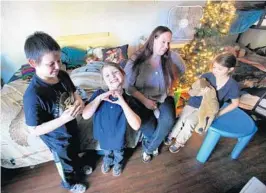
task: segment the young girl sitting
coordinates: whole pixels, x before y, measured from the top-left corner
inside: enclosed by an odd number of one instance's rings
[[[239,89],[238,84],[230,75],[234,69],[237,61],[235,56],[232,54],[227,52],[219,55],[214,59],[212,72],[207,73],[202,75],[201,77],[206,78],[210,83],[217,91],[217,98],[221,106],[223,102],[232,101],[227,107],[220,109],[217,116],[220,116],[238,107],[239,103]],[[173,128],[172,132],[169,135],[165,142],[166,145],[171,145],[168,150],[172,153],[177,153],[181,149],[191,136],[193,131],[198,123],[198,119],[197,114],[202,100],[202,96],[194,96],[189,98],[188,104],[184,108],[182,112],[178,121]],[[174,143],[174,138],[176,138]]]
[[[85,107],[82,115],[84,119],[89,119],[93,114],[93,128],[94,138],[98,140],[101,148],[104,152],[103,165],[102,163],[101,171],[105,174],[109,172],[113,165],[113,176],[119,176],[122,171],[122,164],[124,152],[123,148],[124,146],[125,137],[127,122],[135,130],[139,130],[141,123],[141,121],[138,115],[134,113],[132,109],[128,106],[127,102],[129,98],[125,93],[122,87],[123,87],[125,73],[117,64],[113,63],[107,63],[102,67],[101,73],[105,82],[109,89],[109,91],[105,91],[101,89],[96,91],[89,100],[89,104]]]

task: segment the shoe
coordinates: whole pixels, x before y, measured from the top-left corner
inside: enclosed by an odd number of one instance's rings
[[[168,138],[168,137],[164,140],[164,144],[168,146],[172,145],[173,141],[173,138]]]
[[[86,175],[90,175],[91,174],[93,170],[91,166],[85,165],[82,169],[83,173]]]
[[[108,165],[103,163],[101,167],[101,170],[103,174],[107,174],[111,169],[112,168]]]
[[[113,176],[117,177],[121,175],[122,171],[122,167],[121,166],[115,167],[114,165],[113,170]]]
[[[203,128],[197,128],[199,129],[195,129],[195,132],[201,135],[203,134]]]
[[[81,183],[72,185],[71,189],[70,187],[70,192],[75,193],[84,193],[86,190],[87,189],[85,185],[83,184],[79,184]]]
[[[169,151],[172,153],[178,153],[183,146],[180,144],[175,144],[177,143],[174,144],[169,147]]]
[[[150,162],[152,158],[150,157],[152,156],[144,152],[142,154],[142,161],[145,163],[149,163]]]
[[[153,156],[158,156],[159,154],[159,152],[158,147],[157,149],[153,151]]]

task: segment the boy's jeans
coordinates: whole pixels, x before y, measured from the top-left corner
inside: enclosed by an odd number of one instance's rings
[[[69,189],[70,189],[72,185],[73,185],[79,181],[78,177],[80,177],[81,161],[76,151],[70,151],[69,152],[69,148],[61,148],[56,150],[51,150],[53,154],[54,160],[60,176],[62,180],[61,184],[64,188]],[[70,149],[73,150],[73,147]]]
[[[174,99],[171,97],[167,97],[164,102],[160,104],[158,108],[160,112],[160,115],[158,119],[156,119],[152,110],[148,109],[141,103],[135,99],[132,99],[130,104],[133,109],[140,117],[142,121],[141,128],[142,133],[144,134],[144,138],[142,142],[143,151],[147,153],[148,154],[152,154],[159,146],[168,134],[172,128],[175,122],[175,114]]]
[[[103,160],[106,165],[110,166],[114,165],[115,169],[116,168],[122,167],[122,163],[124,156],[124,151],[123,149],[121,150],[103,150],[104,152],[104,156]]]

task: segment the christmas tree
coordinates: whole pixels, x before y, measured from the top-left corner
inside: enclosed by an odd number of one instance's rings
[[[235,17],[235,11],[234,2],[230,1],[212,2],[208,1],[203,11],[203,16],[201,20],[201,26],[198,28],[196,28],[196,32],[193,40],[182,49],[180,53],[184,60],[186,65],[186,71],[184,75],[174,84],[172,89],[175,91],[186,88],[190,87],[195,80],[202,74],[209,71],[211,66],[211,62],[214,57],[221,48],[219,45],[219,39],[227,35],[230,29],[230,27]]]

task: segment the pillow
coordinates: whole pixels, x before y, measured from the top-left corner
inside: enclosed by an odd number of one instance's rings
[[[93,56],[98,58],[100,62],[101,61],[103,60],[103,56],[102,49],[104,49],[104,47],[100,47],[92,48],[94,47],[89,47],[87,50],[87,55],[93,55]]]
[[[9,80],[8,83],[12,82],[19,79],[22,79],[21,68],[19,68],[13,75]]]
[[[117,47],[111,48],[102,49],[103,57],[103,61],[106,62],[113,62],[118,64],[123,68],[125,67],[128,57],[128,53],[127,55],[128,49],[128,44],[125,45]]]
[[[86,57],[85,62],[86,60],[86,64],[88,64],[98,61],[100,61],[100,59],[96,56],[92,54],[88,54]]]
[[[241,82],[247,80],[255,80],[255,82],[258,82],[258,80],[261,80],[265,78],[265,75],[266,73],[263,71],[254,66],[248,64],[241,61],[238,61],[238,65],[236,66],[232,76],[237,82]]]
[[[86,53],[87,55],[86,50],[78,49],[79,48],[67,47],[63,47],[61,51],[61,59],[62,63],[66,64],[66,67],[67,69],[76,68],[80,66],[81,66],[86,63],[85,61]]]
[[[21,72],[23,81],[24,80],[30,80],[33,76],[35,73],[35,68],[31,67],[29,64],[25,64],[21,66]]]

